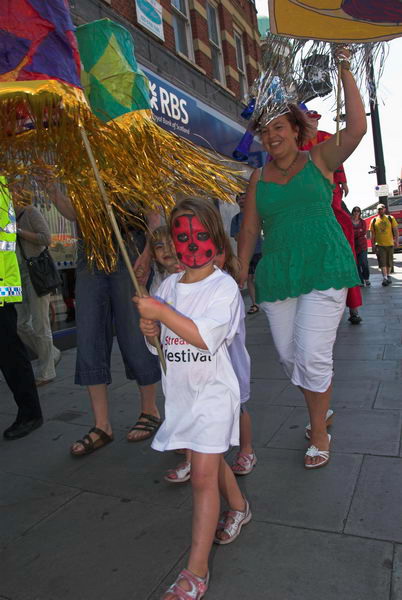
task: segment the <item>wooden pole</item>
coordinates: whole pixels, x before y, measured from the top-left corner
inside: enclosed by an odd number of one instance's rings
[[[135,289],[138,296],[143,297],[142,291],[135,274],[123,239],[112,207],[110,203],[94,156],[92,150],[87,134],[83,126],[80,126],[81,134],[88,157],[95,176],[96,181],[103,201],[121,252],[126,266]],[[165,374],[166,374],[166,364],[158,338],[154,337],[153,342],[157,350],[161,365]]]
[[[336,145],[339,146],[340,144],[340,127],[341,105],[341,64],[338,64],[337,90],[337,99],[336,122]]]

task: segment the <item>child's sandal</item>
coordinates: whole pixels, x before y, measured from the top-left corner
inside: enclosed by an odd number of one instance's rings
[[[232,471],[236,475],[246,475],[250,473],[253,469],[256,463],[257,463],[257,459],[255,453],[248,454],[239,452],[236,455],[235,459],[231,466]]]
[[[252,519],[252,515],[248,501],[245,500],[246,504],[245,511],[236,511],[234,510],[224,511],[221,516],[219,521],[214,540],[216,544],[224,545],[232,542],[239,536],[242,526],[247,524]],[[222,538],[218,536],[225,533],[228,537]]]
[[[191,475],[191,462],[184,462],[179,464],[175,469],[169,469],[164,477],[164,479],[170,483],[182,483],[186,482],[190,479]]]
[[[197,576],[187,569],[183,569],[179,574],[175,581],[164,594],[161,600],[165,600],[168,596],[174,594],[176,600],[202,600],[207,592],[209,583],[209,571],[204,579]],[[187,583],[190,589],[188,590],[185,589],[178,584],[182,581]]]

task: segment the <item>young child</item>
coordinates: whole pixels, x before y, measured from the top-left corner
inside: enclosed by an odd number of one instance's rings
[[[252,446],[252,432],[251,417],[246,408],[246,404],[250,397],[250,357],[246,348],[245,311],[244,304],[242,301],[241,306],[241,317],[239,323],[239,327],[228,349],[234,370],[238,379],[240,390],[240,448],[231,467],[233,471],[236,475],[247,475],[252,471],[257,461],[256,455]],[[216,258],[215,264],[224,270],[236,280],[239,270],[239,262],[236,256],[234,255],[230,241],[226,234],[224,253]]]
[[[252,445],[252,433],[251,418],[246,408],[246,404],[250,396],[250,358],[245,345],[245,311],[243,302],[241,308],[241,315],[237,332],[228,348],[233,367],[239,383],[240,391],[240,447],[231,466],[233,472],[237,475],[247,475],[252,471],[257,461]],[[239,262],[232,249],[229,238],[225,234],[225,242],[224,251],[216,256],[214,264],[236,279],[239,268]],[[174,468],[168,470],[165,476],[165,480],[171,483],[183,483],[189,481],[191,474],[191,450],[185,450],[185,461],[180,463]]]
[[[224,545],[234,541],[251,518],[249,503],[242,495],[232,471],[222,456],[230,445],[237,445],[239,440],[239,419],[240,397],[239,384],[231,363],[228,348],[239,327],[242,301],[236,282],[231,277],[214,266],[215,256],[223,251],[225,236],[221,217],[211,202],[195,200],[184,200],[173,210],[170,223],[171,232],[178,258],[185,272],[172,275],[162,283],[157,292],[158,300],[151,297],[134,299],[141,315],[140,326],[150,345],[154,336],[160,337],[167,364],[167,373],[162,377],[165,397],[165,419],[151,446],[160,451],[186,448],[192,451],[191,480],[193,491],[192,543],[188,564],[164,595],[162,600],[201,600],[207,591],[209,582],[208,559],[213,541]],[[220,507],[220,492],[230,508],[222,515],[217,527]]]
[[[177,258],[173,243],[170,234],[169,228],[166,226],[161,226],[153,231],[151,242],[151,250],[154,261],[154,275],[150,289],[150,295],[154,295],[156,291],[164,279],[169,275],[182,270]]]

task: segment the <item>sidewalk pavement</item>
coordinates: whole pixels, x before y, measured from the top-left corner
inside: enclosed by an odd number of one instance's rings
[[[239,481],[252,505],[253,519],[233,545],[214,548],[211,558],[211,583],[207,600],[402,600],[402,460],[401,456],[402,368],[402,255],[397,255],[394,285],[382,288],[380,275],[372,275],[372,287],[364,289],[363,323],[357,326],[349,325],[346,311],[336,343],[333,409],[336,415],[332,431],[331,461],[328,467],[310,473],[303,468],[303,457],[307,444],[303,434],[308,415],[301,394],[286,379],[277,360],[265,319],[261,313],[247,318],[248,346],[252,359],[252,395],[250,403],[258,463],[252,474]],[[0,441],[0,599],[12,600],[157,600],[184,564],[190,542],[191,493],[189,484],[170,486],[162,479],[163,471],[178,462],[176,454],[153,452],[148,443],[131,444],[125,441],[125,433],[138,414],[138,396],[134,384],[126,381],[118,349],[113,347],[113,383],[110,387],[110,402],[115,442],[96,453],[78,459],[69,455],[69,443],[85,434],[92,424],[86,391],[73,384],[75,350],[64,351],[56,382],[40,390],[46,424],[26,438],[12,442]],[[2,431],[13,421],[15,407],[5,383],[0,383],[0,424]]]

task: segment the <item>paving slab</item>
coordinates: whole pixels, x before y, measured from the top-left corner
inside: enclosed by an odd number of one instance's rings
[[[257,346],[266,345],[273,346],[273,342],[272,337],[269,330],[262,330],[259,328],[255,331],[251,332],[247,329],[246,340],[246,345],[252,352],[253,346]]]
[[[257,360],[276,360],[279,364],[278,358],[278,354],[276,349],[273,344],[260,343],[262,344],[249,345],[248,350],[252,364]]]
[[[380,409],[391,409],[402,410],[402,387],[401,382],[381,382],[379,388],[375,403],[373,408]]]
[[[282,379],[288,381],[288,378],[279,362],[276,358],[268,359],[262,353],[257,355],[256,355],[251,364],[251,377],[254,379]]]
[[[216,600],[228,599],[233,600],[386,600],[389,596],[392,560],[392,544],[334,534],[318,532],[263,523],[255,519],[244,529],[238,542],[217,549],[214,554],[210,590],[207,597]],[[180,564],[147,600],[160,600],[161,594],[172,581],[179,570]]]
[[[109,409],[111,422],[113,429],[121,429],[127,431],[134,425],[141,411],[139,390],[134,382],[127,382],[115,388],[109,389],[108,393],[109,399]],[[78,388],[78,390],[70,389],[70,393],[67,393],[61,406],[56,410],[52,409],[49,413],[49,403],[45,404],[46,414],[54,419],[64,419],[64,414],[67,411],[78,412],[74,419],[75,423],[89,427],[93,427],[93,418],[90,406],[90,400],[86,389]],[[163,417],[163,408],[164,404],[163,395],[160,384],[157,385],[157,402],[160,412]]]
[[[384,359],[386,359],[397,360],[402,359],[402,346],[399,344],[388,344],[385,346]]]
[[[358,343],[359,345],[373,343],[394,343],[399,344],[401,341],[401,332],[395,329],[391,331],[386,332],[383,330],[374,330],[370,327],[363,326],[350,326],[349,328],[343,327],[340,328],[337,336],[337,340],[339,343],[350,344],[354,344]]]
[[[356,359],[363,360],[374,360],[378,361],[382,359],[384,354],[385,346],[384,344],[356,344],[352,345],[339,342],[335,344],[334,353],[334,360],[355,361]],[[395,357],[383,357],[392,359]]]
[[[86,427],[59,421],[49,421],[25,438],[13,441],[7,441],[0,439],[0,469],[17,474],[31,476],[43,480],[63,483],[69,474],[82,467],[85,460],[93,459],[97,454],[78,458],[70,455],[69,449],[73,441],[81,438],[87,431]],[[106,458],[113,444],[111,444],[101,450],[102,455]],[[115,438],[124,440],[124,432],[115,432]]]
[[[339,380],[354,380],[363,381],[367,380],[384,381],[397,380],[402,382],[401,375],[401,366],[400,361],[394,360],[355,360],[349,362],[337,360],[334,360],[334,381]]]
[[[402,479],[402,458],[366,456],[364,460],[350,511],[345,528],[345,533],[372,538],[390,540],[401,543],[402,539],[401,499]]]
[[[24,537],[11,544],[6,553],[0,555],[3,572],[0,583],[0,594],[15,600],[41,600],[46,597],[55,600],[111,600],[125,600],[130,597],[140,600],[145,600],[150,593],[169,572],[187,549],[190,539],[190,515],[185,509],[173,510],[166,507],[163,512],[148,505],[95,494],[83,493],[29,531]],[[163,544],[159,542],[163,531]]]
[[[104,495],[124,497],[149,505],[158,506],[163,509],[167,507],[178,508],[191,498],[191,484],[175,485],[170,484],[163,479],[166,470],[175,467],[183,458],[172,452],[161,453],[151,449],[149,441],[141,443],[130,443],[123,439],[119,442],[115,442],[101,451],[78,460],[81,467],[63,475],[63,481],[69,486],[94,492]],[[58,475],[54,474],[51,481],[58,481]]]
[[[395,545],[395,551],[393,568],[392,591],[390,600],[400,600],[402,597],[402,545]]]
[[[253,441],[253,447],[258,448],[265,446],[285,421],[293,410],[293,407],[287,407],[267,405],[262,412],[260,406],[253,406],[253,402],[250,402],[248,408],[252,419]]]
[[[342,532],[349,509],[362,460],[362,456],[332,453],[330,465],[326,468],[319,469],[314,472],[307,471],[304,467],[304,451],[270,449],[258,449],[258,463],[244,484],[245,493],[251,500],[254,515],[258,521],[290,525],[320,530]],[[342,480],[342,487],[338,484]]]
[[[0,510],[1,514],[0,525],[0,544],[2,550],[15,539],[23,535],[34,525],[57,510],[67,502],[80,493],[80,491],[66,486],[51,484],[28,477],[18,475],[0,470]]]
[[[332,436],[331,449],[338,452],[356,453],[360,454],[399,455],[400,440],[402,421],[400,412],[388,410],[342,409],[337,409],[335,419],[330,431]],[[268,447],[298,449],[305,447],[304,430],[308,418],[306,409],[296,407],[267,445]]]
[[[269,381],[260,379],[251,379],[249,408],[253,404],[259,404],[264,406],[269,404],[282,405],[282,403],[279,399],[281,392],[287,388],[289,384],[286,380],[280,380],[270,379]]]
[[[333,392],[331,404],[332,408],[371,408],[375,401],[379,385],[377,381],[343,381],[338,379],[333,382]],[[304,397],[298,388],[292,384],[288,384],[279,395],[274,403],[293,406],[299,406],[306,407]],[[337,368],[343,368],[340,363]]]

